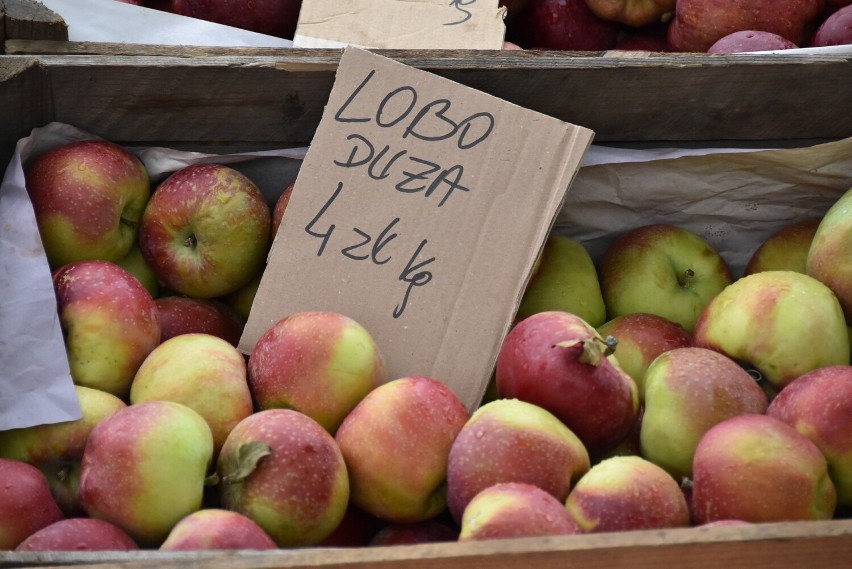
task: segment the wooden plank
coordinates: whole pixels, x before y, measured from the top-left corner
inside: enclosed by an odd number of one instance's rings
[[[68,41],[68,36],[67,26],[62,18],[39,2],[35,2],[31,0],[0,0],[0,54],[5,53],[4,47],[7,40],[51,40]]]
[[[674,564],[680,569],[798,569],[805,567],[816,569],[848,569],[852,560],[852,520],[823,522],[803,522],[720,527],[628,532],[547,538],[533,538],[462,543],[440,543],[404,546],[342,549],[310,548],[253,552],[121,552],[11,553],[0,556],[0,567],[42,567],[73,564],[78,569],[149,569],[166,566],[179,566],[186,569],[305,569],[309,568],[338,569],[529,569],[562,569],[575,567],[586,569],[656,569]]]
[[[19,139],[29,134],[33,127],[40,126],[52,120],[52,107],[47,73],[34,57],[0,57],[0,132],[0,168],[5,169],[14,152],[15,146]]]

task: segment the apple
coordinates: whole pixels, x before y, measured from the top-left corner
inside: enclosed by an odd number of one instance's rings
[[[35,532],[22,542],[15,550],[19,552],[76,551],[132,551],[140,549],[137,543],[125,532],[118,527],[106,521],[90,518],[68,518],[53,523]]]
[[[258,340],[250,354],[248,363],[249,383],[256,404],[260,409],[289,408],[305,413],[333,434],[346,416],[370,391],[387,380],[388,373],[380,352],[369,332],[356,321],[342,314],[328,311],[306,311],[285,316],[268,329]]]
[[[277,549],[277,545],[267,533],[251,519],[237,512],[215,508],[209,508],[191,513],[177,523],[172,529],[165,541],[160,545],[159,550],[164,551],[191,550],[240,550],[244,549],[259,550]]]
[[[638,227],[618,236],[608,247],[599,261],[600,282],[609,320],[628,313],[641,312],[655,314],[679,324],[691,333],[699,314],[710,299],[733,281],[731,271],[723,259],[703,237],[685,228],[669,224],[653,224]]]
[[[447,385],[435,379],[422,376],[412,376],[396,379],[373,389],[345,418],[337,431],[336,438],[349,472],[352,502],[370,514],[390,522],[403,523],[424,521],[435,517],[446,509],[446,483],[448,458],[451,445],[469,417],[466,407]]]
[[[614,46],[621,28],[620,24],[601,19],[591,11],[584,0],[530,0],[529,5],[507,24],[507,39],[523,48],[532,48],[558,50],[587,50],[594,51],[607,50]]]
[[[644,401],[644,379],[645,373],[652,361],[665,351],[692,346],[692,335],[680,325],[658,315],[636,312],[615,317],[597,328],[599,335],[605,338],[611,335],[617,342],[616,357],[623,370],[636,382],[640,402]]]
[[[169,401],[147,401],[128,406],[100,422],[91,432],[83,455],[79,491],[81,503],[88,516],[110,522],[127,532],[141,547],[158,546],[180,519],[201,508],[205,479],[212,459],[213,439],[210,429],[202,416],[185,405]]]
[[[832,519],[836,504],[836,490],[828,474],[826,460],[816,445],[792,428],[776,418],[765,415],[745,414],[728,419],[711,428],[701,439],[696,449],[693,467],[692,497],[694,522],[698,525],[719,520],[734,519],[750,522],[770,522]]]
[[[342,520],[349,500],[349,481],[346,464],[335,440],[321,425],[306,415],[290,409],[271,409],[254,413],[237,424],[226,439],[218,458],[219,494],[223,508],[241,513],[254,521],[269,534],[280,548],[316,545],[329,536]]]
[[[301,6],[301,0],[253,0],[252,2],[235,4],[230,0],[171,0],[171,8],[174,13],[264,34],[288,39],[292,39],[295,31]]]
[[[408,545],[423,543],[452,542],[459,539],[459,531],[444,523],[434,520],[428,520],[419,522],[390,524],[379,530],[369,543],[370,546]]]
[[[727,54],[749,52],[794,49],[798,47],[795,43],[775,33],[757,30],[740,30],[724,36],[716,41],[708,48],[707,53],[712,54]]]
[[[279,228],[290,199],[295,182],[293,182],[287,185],[276,201],[272,211],[272,224],[271,235],[274,240]]]
[[[640,432],[641,456],[661,467],[678,480],[692,475],[693,455],[700,439],[707,430],[726,419],[741,414],[760,414],[765,412],[768,405],[767,397],[749,373],[725,355],[705,348],[688,347],[675,349],[662,354],[649,366],[645,378],[646,393],[642,428]]]
[[[706,52],[717,40],[734,32],[744,30],[754,30],[774,33],[798,45],[802,45],[821,13],[824,6],[824,0],[679,0],[676,4],[675,17],[670,24],[668,37],[670,45],[674,51],[689,52]]]
[[[65,516],[82,515],[77,493],[82,456],[91,430],[100,422],[126,406],[122,400],[104,391],[75,385],[75,390],[83,416],[78,420],[0,431],[0,457],[23,461],[38,467],[46,476],[54,498]]]
[[[364,547],[369,545],[371,541],[382,528],[386,527],[388,523],[357,507],[350,500],[343,518],[334,531],[318,544],[321,547]]]
[[[816,219],[796,222],[783,226],[765,239],[752,255],[747,264],[744,271],[745,275],[771,270],[789,270],[802,273],[806,273],[806,259],[820,220]]]
[[[521,537],[535,537],[559,535],[572,535],[582,533],[579,527],[563,504],[552,495],[538,487],[530,484],[509,482],[494,485],[484,489],[475,496],[464,510],[458,541],[475,541]]]
[[[826,284],[836,295],[842,307],[848,323],[852,326],[852,188],[851,188],[833,204],[821,219],[808,252],[806,263],[807,274]]]
[[[839,506],[852,506],[852,365],[825,367],[813,370],[801,376],[785,387],[771,403],[766,414],[788,424],[814,443],[828,460],[828,471],[837,491],[837,501]]]
[[[664,470],[646,459],[636,456],[621,456],[606,459],[595,465],[578,481],[565,502],[565,507],[582,531],[589,533],[685,527],[690,526],[690,515],[685,498],[678,483]]]
[[[842,7],[827,17],[819,26],[811,41],[812,47],[820,47],[852,44],[852,4],[849,4],[844,7]]]
[[[242,420],[253,413],[253,404],[247,380],[245,357],[232,345],[223,339],[207,334],[191,333],[174,337],[162,343],[149,354],[134,377],[129,394],[131,404],[156,400],[173,401],[187,406],[202,416],[210,428],[213,438],[213,461],[231,430]]]
[[[453,442],[448,459],[447,476],[447,500],[450,512],[456,523],[461,522],[463,513],[471,500],[486,487],[505,482],[517,482],[535,485],[552,495],[561,502],[566,499],[572,486],[590,467],[589,454],[578,437],[551,413],[540,407],[517,399],[499,399],[478,407]]]
[[[606,312],[595,266],[590,254],[580,242],[561,235],[551,234],[547,240],[535,269],[522,297],[517,316],[519,320],[540,312],[558,310],[575,314],[594,326],[602,325],[606,318]]]
[[[144,258],[137,242],[127,254],[116,262],[120,266],[132,274],[146,289],[156,299],[160,292],[160,287],[155,274],[153,270]]]
[[[584,0],[592,12],[604,20],[620,22],[632,27],[639,27],[658,22],[669,16],[674,12],[676,0]]]
[[[75,384],[102,390],[122,398],[126,397],[134,375],[144,359],[159,343],[161,334],[159,314],[153,298],[134,276],[114,263],[96,260],[89,260],[68,264],[53,272],[53,282],[57,299],[57,311],[63,332],[72,377]]]
[[[234,347],[238,345],[245,323],[242,317],[229,305],[220,300],[214,299],[201,299],[179,296],[166,296],[155,300],[160,315],[161,327],[161,343],[181,334],[200,333],[215,336],[226,341]]]
[[[776,392],[809,370],[832,365],[848,365],[850,361],[850,343],[844,316],[837,298],[827,286],[810,276],[792,271],[766,271],[742,277],[727,287],[708,304],[699,319],[694,332],[694,346],[714,349],[747,366],[753,366]]]
[[[103,140],[84,140],[57,146],[36,157],[26,165],[25,174],[26,185],[33,207],[42,242],[50,265],[53,269],[76,261],[94,259],[117,261],[129,252],[137,238],[139,221],[150,195],[150,182],[144,166],[136,156],[118,145]]]
[[[179,293],[198,298],[211,298],[228,294],[247,284],[263,267],[268,249],[271,221],[271,213],[263,195],[254,183],[238,171],[220,164],[197,164],[182,168],[171,175],[158,186],[151,197],[142,216],[139,236],[142,253],[162,284]]]
[[[593,458],[612,449],[624,439],[635,423],[639,408],[638,393],[635,381],[621,369],[615,357],[606,355],[609,347],[592,326],[574,314],[556,311],[536,314],[518,323],[506,337],[499,351],[496,366],[496,385],[501,397],[519,399],[540,406],[553,414],[577,435]]]
[[[0,487],[0,550],[12,550],[33,533],[63,518],[63,514],[52,496],[47,480],[42,472],[32,465],[16,460],[0,458],[0,478],[3,482]]]

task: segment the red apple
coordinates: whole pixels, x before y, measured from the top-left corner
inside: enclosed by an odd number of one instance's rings
[[[106,521],[90,518],[69,518],[52,523],[31,535],[17,547],[15,551],[24,552],[72,551],[131,551],[140,549],[137,543],[125,532],[118,527]]]
[[[301,0],[254,0],[248,3],[231,0],[171,0],[171,8],[174,13],[277,37],[292,39],[295,31],[301,6]]]
[[[125,269],[106,261],[80,261],[62,267],[54,272],[53,280],[57,298],[57,310],[65,338],[66,349],[72,377],[76,384],[103,390],[122,398],[126,397],[134,375],[144,359],[159,344],[161,331],[158,309],[149,292]]]
[[[357,507],[350,500],[343,518],[331,534],[318,544],[321,547],[366,547],[379,531],[389,524]]]
[[[530,4],[507,25],[507,39],[524,48],[532,48],[562,50],[581,50],[598,51],[610,49],[615,45],[621,26],[617,23],[604,20],[595,15],[586,4],[584,0],[530,0]]]
[[[147,171],[136,156],[116,144],[98,140],[85,140],[58,146],[38,156],[26,165],[26,186],[32,202],[43,245],[49,262],[53,269],[72,262],[91,259],[117,261],[128,253],[136,240],[139,222],[150,195],[150,186]]]
[[[795,222],[784,226],[773,233],[759,246],[747,263],[744,273],[746,275],[769,270],[788,270],[805,273],[807,255],[820,221],[818,219]]]
[[[535,485],[511,482],[493,485],[481,491],[473,498],[465,509],[462,519],[459,541],[476,541],[496,539],[580,534],[581,530],[561,501]]]
[[[450,542],[459,540],[459,531],[439,521],[429,520],[420,522],[390,524],[378,531],[368,545],[373,546],[408,545],[423,543]]]
[[[373,389],[387,380],[387,370],[378,348],[367,330],[350,318],[339,313],[318,311],[294,313],[279,320],[260,337],[250,354],[248,364],[249,382],[256,404],[260,409],[289,408],[306,414],[334,433],[347,414]]]
[[[336,438],[349,472],[352,502],[372,515],[391,522],[404,523],[424,521],[435,517],[446,509],[446,482],[448,457],[452,443],[470,416],[467,409],[458,397],[443,383],[435,379],[420,376],[396,379],[373,389],[346,417],[337,431]]]
[[[727,54],[748,52],[793,49],[798,47],[795,43],[775,33],[757,30],[741,30],[729,34],[719,39],[708,48],[707,53],[714,54]]]
[[[198,333],[211,335],[222,339],[236,347],[242,334],[245,322],[235,309],[219,300],[213,299],[200,299],[178,296],[167,296],[156,299],[156,304],[160,314],[161,328],[161,343],[181,334]]]
[[[714,426],[702,437],[695,451],[692,497],[694,522],[699,525],[718,520],[735,519],[751,522],[769,522],[832,519],[836,504],[836,491],[827,471],[827,462],[818,447],[791,427],[776,418],[765,415],[746,414],[733,417]]]
[[[289,202],[295,182],[288,185],[277,199],[273,208],[272,217],[272,227],[271,232],[273,240],[277,233],[285,211]]]
[[[624,439],[635,423],[639,408],[638,393],[635,381],[622,370],[615,358],[606,355],[605,340],[585,321],[573,314],[562,312],[543,312],[532,316],[518,323],[507,336],[499,352],[496,367],[496,382],[500,397],[520,399],[539,406],[551,412],[577,435],[592,457],[609,451]]]
[[[771,403],[766,414],[787,423],[814,443],[826,457],[830,476],[836,487],[838,505],[852,506],[852,366],[830,366],[813,370],[801,376],[785,387]]]
[[[34,466],[20,461],[0,458],[0,513],[0,551],[13,549],[35,532],[63,518],[63,514],[54,500],[44,474]]]
[[[486,488],[502,482],[516,482],[536,485],[560,501],[564,501],[573,485],[590,467],[589,455],[579,438],[552,414],[541,407],[515,399],[498,399],[477,409],[459,433],[450,450],[447,471],[447,500],[450,512],[457,523],[461,522],[463,513],[473,497]]]
[[[327,538],[342,520],[349,500],[349,482],[346,465],[336,441],[321,425],[306,415],[289,409],[272,409],[257,412],[241,421],[230,433],[219,455],[217,466],[220,499],[224,508],[241,513],[256,522],[281,548],[315,545]]]
[[[159,185],[151,197],[142,217],[140,229],[140,245],[142,253],[162,284],[175,291],[197,298],[210,298],[228,294],[248,283],[263,267],[268,249],[271,220],[271,213],[263,195],[253,182],[237,171],[220,164],[197,164],[178,170]]]
[[[822,22],[815,33],[811,43],[812,47],[820,47],[852,44],[852,3],[837,10]]]
[[[638,456],[622,456],[607,459],[593,466],[577,483],[567,498],[565,507],[582,531],[589,533],[682,527],[690,526],[690,516],[685,497],[675,479],[660,467]]]
[[[672,0],[585,0],[591,11],[604,20],[620,22],[632,27],[639,27],[658,22],[674,12],[676,1]]]
[[[251,519],[237,512],[219,509],[204,509],[190,514],[181,520],[174,526],[166,539],[158,548],[162,551],[191,550],[237,550],[244,549],[259,550],[276,549],[277,545],[267,533]]]
[[[829,287],[837,297],[842,307],[848,324],[852,327],[852,188],[849,188],[829,209],[821,219],[807,255],[806,266],[806,273]]]
[[[823,9],[826,0],[680,0],[676,4],[675,18],[670,24],[668,37],[669,43],[674,51],[689,52],[706,52],[715,42],[733,32],[745,30],[756,30],[774,33],[798,45],[802,45]]]

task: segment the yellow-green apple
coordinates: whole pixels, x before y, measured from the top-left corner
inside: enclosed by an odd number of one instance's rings
[[[852,44],[852,5],[848,4],[838,9],[829,15],[818,27],[813,37],[810,45],[814,47],[820,47]]]
[[[469,418],[466,407],[447,385],[433,378],[422,376],[412,376],[396,379],[377,387],[365,396],[345,418],[335,435],[349,472],[352,502],[372,515],[390,522],[401,523],[419,522],[434,518],[446,509],[446,483],[448,456],[454,440]]]
[[[387,380],[388,374],[383,358],[371,335],[362,325],[345,315],[328,311],[307,311],[292,314],[280,319],[260,337],[250,353],[248,365],[249,383],[256,405],[259,409],[286,408],[297,410],[311,417],[333,434],[346,416],[370,391]]]
[[[670,24],[668,38],[670,46],[676,51],[687,52],[704,52],[719,39],[733,32],[744,30],[757,30],[775,33],[798,45],[802,45],[822,12],[826,0],[680,0],[676,3],[675,16]]]
[[[302,0],[255,0],[251,2],[235,5],[229,0],[171,0],[171,10],[176,14],[214,22],[263,34],[292,39],[296,28]]]
[[[103,391],[76,385],[75,390],[83,416],[79,420],[9,430],[0,432],[0,457],[24,461],[38,467],[45,475],[55,499],[66,517],[83,514],[78,498],[78,487],[81,461],[90,432],[100,422],[127,405],[118,397]]]
[[[658,315],[638,312],[618,316],[597,327],[598,333],[605,338],[611,335],[617,342],[616,357],[623,370],[636,381],[640,402],[644,400],[644,375],[652,361],[661,354],[672,349],[692,346],[692,336],[680,325]]]
[[[766,271],[742,277],[727,287],[708,304],[699,319],[694,332],[694,346],[714,349],[747,366],[753,366],[776,391],[810,370],[831,365],[848,365],[850,356],[848,332],[841,306],[831,289],[813,277],[793,271]]]
[[[646,392],[642,427],[640,433],[641,456],[661,467],[678,480],[692,475],[692,465],[695,449],[702,435],[713,426],[731,417],[742,414],[760,414],[765,412],[768,405],[767,397],[754,379],[738,364],[723,354],[704,348],[688,347],[671,350],[662,354],[652,362],[645,376]]]
[[[40,235],[49,263],[53,269],[72,262],[90,259],[117,261],[129,252],[137,238],[139,221],[150,195],[150,183],[146,169],[137,157],[118,145],[103,140],[87,140],[69,143],[55,147],[38,156],[26,165],[26,186],[33,206]]]
[[[835,294],[840,302],[849,325],[852,326],[852,189],[850,189],[832,205],[821,220],[808,252],[805,271],[811,276],[826,284]]]
[[[160,294],[160,287],[155,274],[151,267],[144,258],[137,242],[127,254],[115,263],[120,266],[132,274],[149,292],[154,299]]]
[[[229,305],[219,299],[201,299],[174,295],[161,297],[155,300],[160,315],[161,329],[161,343],[181,334],[200,333],[215,336],[224,340],[236,348],[242,334],[245,322],[241,316]]]
[[[12,550],[33,533],[63,518],[63,514],[53,498],[47,480],[42,472],[35,467],[22,461],[0,458],[0,496],[0,550]]]
[[[273,240],[277,233],[290,199],[295,183],[294,181],[287,186],[276,200],[272,212],[272,220],[271,233]]]
[[[560,235],[552,234],[546,241],[540,259],[523,295],[517,314],[519,320],[536,313],[556,310],[573,313],[595,326],[603,324],[607,316],[595,266],[590,254],[579,241]]]
[[[253,405],[248,385],[245,358],[234,346],[222,339],[208,334],[191,333],[176,336],[162,343],[150,353],[140,367],[133,380],[129,395],[131,404],[157,400],[173,401],[191,408],[204,418],[210,428],[213,438],[213,461],[231,430],[242,420],[253,413]]]
[[[218,458],[219,494],[223,508],[241,513],[256,522],[281,547],[294,547],[316,545],[331,534],[343,518],[349,499],[349,481],[346,464],[335,440],[321,425],[306,415],[290,409],[271,409],[254,413],[237,424],[226,439]]]
[[[716,425],[706,432],[696,448],[693,466],[692,495],[693,519],[697,525],[724,519],[736,519],[751,522],[770,522],[832,519],[836,505],[836,490],[828,474],[826,459],[816,445],[784,422],[766,415],[745,414],[730,418]]]
[[[590,459],[587,451],[578,437],[551,413],[538,406],[515,399],[499,399],[477,408],[459,433],[450,450],[447,471],[447,500],[450,512],[457,523],[461,522],[463,513],[468,504],[479,492],[492,485],[505,482],[515,482],[531,484],[543,489],[561,502],[565,500],[572,486],[590,467]]]
[[[57,311],[63,332],[72,377],[75,384],[103,390],[122,398],[126,397],[134,375],[144,359],[160,342],[160,326],[159,313],[149,292],[126,270],[111,262],[92,260],[68,264],[56,270],[52,276],[57,299]]]
[[[685,498],[678,483],[662,468],[639,456],[621,456],[607,459],[595,465],[578,481],[565,502],[565,507],[582,531],[588,533],[683,527],[690,526],[690,515]]]
[[[166,539],[158,548],[162,551],[193,550],[236,550],[245,549],[258,550],[277,549],[276,543],[259,525],[249,518],[237,512],[216,508],[209,508],[193,512],[181,520],[174,526]]]
[[[653,224],[638,227],[619,236],[611,243],[600,260],[599,271],[601,287],[609,319],[628,313],[641,312],[655,314],[679,324],[691,333],[699,315],[708,302],[734,279],[725,261],[703,237],[686,228],[669,224]]]
[[[623,440],[635,423],[639,408],[638,393],[635,381],[622,370],[615,357],[607,354],[610,347],[592,326],[574,314],[556,311],[535,314],[515,325],[503,342],[496,362],[496,382],[500,397],[520,399],[539,406],[551,412],[577,435],[593,458],[610,450]]]
[[[244,321],[248,320],[253,302],[260,284],[263,274],[262,269],[251,281],[237,290],[222,298],[223,301],[233,308],[236,312]]]
[[[408,545],[422,543],[429,543],[457,541],[459,537],[459,531],[446,524],[436,520],[429,520],[420,522],[404,523],[392,523],[380,529],[370,541],[369,546]]]
[[[100,422],[91,432],[83,456],[79,490],[81,503],[88,516],[110,522],[124,530],[142,547],[158,546],[180,519],[201,508],[206,475],[212,460],[213,440],[210,429],[201,415],[184,405],[170,401],[149,401],[130,405]]]
[[[783,226],[764,240],[751,256],[744,270],[745,275],[771,270],[789,270],[802,273],[806,273],[806,259],[820,220],[816,219],[796,222]]]
[[[776,50],[793,49],[798,47],[795,43],[775,33],[757,30],[740,30],[729,34],[719,39],[708,48],[707,53],[712,54],[726,54]]]
[[[585,0],[591,11],[601,18],[610,21],[620,22],[632,27],[642,27],[660,21],[674,13],[676,0]]]
[[[535,537],[580,534],[581,530],[561,501],[557,500],[553,495],[534,485],[514,482],[499,483],[484,489],[476,494],[465,509],[462,518],[458,541],[475,541],[522,537]]]
[[[139,236],[142,253],[162,284],[179,293],[198,298],[210,298],[228,294],[247,284],[263,266],[268,249],[271,220],[270,209],[262,193],[250,179],[232,168],[217,164],[198,164],[183,168],[172,174],[157,187],[150,199],[142,216]]]
[[[810,440],[822,451],[828,462],[828,471],[837,491],[838,506],[852,506],[852,365],[820,368],[804,374],[785,387],[771,403],[766,413],[790,425]]]
[[[16,552],[74,551],[131,551],[140,549],[137,543],[125,532],[113,524],[99,519],[78,517],[60,520],[45,527],[32,534],[17,547]]]
[[[530,4],[507,24],[507,39],[523,48],[533,48],[557,50],[586,50],[597,51],[610,49],[615,43],[621,28],[621,24],[605,20],[595,15],[589,8],[584,0],[530,0]]]

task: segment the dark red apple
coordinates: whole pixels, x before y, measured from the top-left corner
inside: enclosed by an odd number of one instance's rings
[[[448,542],[457,540],[459,535],[458,531],[447,525],[435,520],[429,520],[421,522],[389,524],[383,528],[374,536],[369,545],[373,546],[404,545],[423,543]]]
[[[253,0],[247,2],[243,0],[172,0],[171,7],[174,13],[260,33],[289,39],[293,38],[301,6],[301,0]]]
[[[852,44],[852,3],[838,10],[832,14],[820,25],[815,34],[812,41],[812,47],[819,47]]]
[[[727,54],[748,52],[793,49],[798,47],[795,43],[775,33],[757,30],[741,30],[727,35],[719,39],[708,49],[707,53],[714,54]]]
[[[611,49],[615,44],[622,25],[601,19],[591,11],[583,0],[530,0],[530,4],[507,25],[507,39],[523,48],[536,48],[558,50],[577,50],[598,51]]]
[[[23,541],[37,531],[63,518],[63,514],[53,497],[45,475],[36,467],[21,461],[0,458],[0,514],[0,550],[14,549]]]
[[[190,333],[202,333],[212,335],[225,340],[234,346],[238,345],[245,323],[235,309],[221,301],[212,299],[200,299],[178,296],[169,296],[156,299],[156,304],[160,314],[161,330],[161,343],[175,336]]]
[[[99,519],[89,518],[68,518],[53,523],[32,534],[15,549],[20,552],[59,551],[130,551],[140,549],[137,543],[124,531],[114,524]]]

